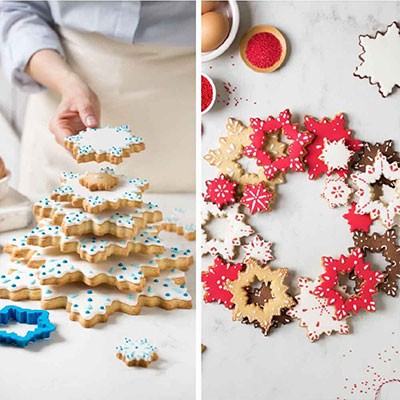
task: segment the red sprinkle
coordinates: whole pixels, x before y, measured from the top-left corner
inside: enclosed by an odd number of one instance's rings
[[[280,41],[272,33],[266,32],[262,32],[256,34],[249,39],[245,53],[248,60],[251,64],[258,68],[263,69],[269,68],[278,62],[281,56],[282,52],[282,47]]]
[[[202,74],[201,81],[201,110],[202,112],[208,108],[212,101],[213,97],[213,88],[211,84],[208,79],[204,76]]]

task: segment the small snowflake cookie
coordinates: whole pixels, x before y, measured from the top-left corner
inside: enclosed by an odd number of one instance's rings
[[[373,297],[378,291],[378,286],[383,280],[385,275],[378,271],[372,270],[370,264],[364,261],[364,255],[362,249],[357,247],[353,249],[349,256],[341,255],[339,259],[334,259],[331,257],[323,257],[322,260],[325,271],[320,277],[320,281],[315,289],[313,293],[317,296],[322,297],[328,300],[328,304],[334,306],[336,311],[335,314],[339,321],[347,317],[350,313],[356,314],[363,309],[373,313],[376,309],[376,305]],[[353,274],[360,282],[359,289],[348,297],[341,289],[337,288],[339,281],[339,277],[344,274]]]
[[[323,198],[328,202],[329,207],[334,208],[347,205],[349,204],[351,193],[352,195],[352,190],[344,178],[336,178],[330,177],[325,180],[324,188],[321,196]]]
[[[125,337],[123,344],[116,347],[117,352],[116,354],[117,358],[121,360],[128,366],[134,366],[147,367],[154,361],[158,360],[157,348],[149,343],[147,339],[133,340]]]
[[[91,191],[80,183],[80,179],[84,174],[71,173],[63,173],[61,180],[61,185],[54,190],[50,199],[61,202],[70,202],[73,206],[83,208],[86,212],[98,213],[104,210],[111,209],[115,210],[125,206],[132,207],[140,207],[142,204],[142,192],[148,188],[148,184],[147,180],[142,180],[138,178],[129,178],[123,175],[116,175],[119,179],[119,183],[111,190],[107,191],[103,190],[94,192]],[[100,171],[115,175],[114,170],[106,168]]]
[[[206,183],[207,189],[204,198],[207,201],[209,201],[218,206],[220,210],[224,206],[235,202],[236,191],[237,183],[236,183],[225,177],[222,173],[219,177],[212,180],[207,180]]]
[[[348,165],[351,158],[354,153],[362,148],[362,142],[351,137],[353,131],[346,129],[346,122],[344,114],[340,113],[331,120],[325,117],[320,121],[315,118],[308,115],[304,117],[304,123],[307,130],[314,134],[314,139],[311,144],[307,147],[307,153],[305,160],[308,167],[308,172],[309,178],[313,180],[324,174],[329,175],[335,171],[341,177],[346,177],[348,174]]]
[[[343,215],[343,218],[346,219],[350,228],[350,232],[358,231],[362,231],[368,233],[373,222],[372,218],[367,214],[358,214],[356,211],[356,204],[354,201],[347,213]]]
[[[201,247],[203,255],[210,253],[213,257],[218,255],[227,260],[231,260],[235,254],[235,248],[241,245],[241,238],[246,237],[254,233],[254,230],[244,222],[245,215],[239,212],[239,204],[236,204],[229,206],[223,210],[219,210],[217,206],[209,202],[203,202],[201,223],[202,229],[202,242]],[[217,219],[223,218],[227,220],[228,226],[221,239],[210,237],[206,230],[208,224],[212,218]]]
[[[372,220],[379,219],[385,227],[389,229],[398,224],[399,222],[397,217],[400,215],[400,166],[397,162],[389,163],[384,155],[379,150],[375,157],[372,165],[366,166],[365,172],[357,172],[351,175],[352,180],[357,189],[355,194],[357,198],[355,211],[359,214],[368,214]],[[382,185],[378,192],[375,185],[382,177],[392,182],[394,185]]]
[[[376,31],[375,36],[365,35],[359,35],[359,44],[362,48],[362,52],[359,56],[361,63],[357,66],[353,75],[362,79],[368,79],[371,85],[377,85],[380,93],[384,97],[389,96],[395,87],[400,87],[400,71],[398,67],[400,64],[400,29],[396,22],[393,22],[384,32]]]
[[[267,179],[272,179],[280,172],[285,173],[290,170],[297,172],[303,172],[305,169],[303,159],[306,154],[306,148],[312,141],[313,135],[308,132],[304,132],[300,131],[298,125],[291,122],[291,112],[287,109],[281,112],[277,118],[270,116],[264,121],[258,118],[251,119],[251,123],[254,133],[250,136],[251,144],[243,149],[243,154],[249,157],[256,158],[258,165],[263,167],[265,175]],[[283,135],[291,142],[285,155],[276,157],[265,148],[267,138],[270,134],[278,132]]]
[[[235,281],[231,281],[226,284],[227,289],[232,293],[232,302],[234,305],[232,317],[234,321],[246,319],[246,323],[255,323],[262,331],[266,336],[273,325],[273,317],[280,316],[283,310],[291,308],[295,305],[295,300],[287,293],[288,287],[284,282],[287,276],[287,269],[283,268],[271,269],[268,265],[264,266],[251,258],[246,264],[245,270],[241,271]],[[268,298],[263,300],[263,304],[249,303],[249,291],[256,282],[264,283],[268,290]]]
[[[267,264],[269,261],[274,260],[274,256],[272,250],[272,243],[264,240],[259,236],[257,234],[250,243],[242,246],[245,253],[244,260],[245,263],[251,259],[251,258],[263,264]]]
[[[131,153],[143,151],[145,147],[142,138],[134,136],[127,125],[123,125],[118,127],[90,128],[80,132],[76,135],[72,135],[65,138],[65,147],[71,151],[78,163],[93,161],[100,162],[106,161],[114,164],[118,164],[122,162],[124,158],[129,157]]]
[[[260,184],[254,185],[245,185],[243,195],[240,202],[247,207],[251,215],[252,215],[258,212],[267,212],[271,211],[271,208],[275,195],[274,193],[269,191],[265,186],[263,182],[258,183]]]
[[[321,298],[312,293],[319,284],[318,280],[313,281],[307,278],[298,278],[298,286],[300,290],[300,294],[296,296],[297,304],[294,308],[288,310],[287,314],[293,318],[299,319],[299,326],[307,328],[307,336],[311,342],[318,340],[322,334],[331,335],[332,332],[337,332],[341,334],[349,334],[349,327],[345,320],[346,319],[339,320],[336,316],[335,306],[329,305],[327,298]],[[341,289],[345,292],[345,286]]]

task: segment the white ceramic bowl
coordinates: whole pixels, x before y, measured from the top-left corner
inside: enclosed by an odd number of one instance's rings
[[[239,28],[239,24],[240,18],[238,5],[236,0],[228,0],[221,6],[222,8],[217,10],[226,15],[230,21],[231,25],[229,34],[225,41],[216,49],[212,51],[203,53],[202,52],[201,59],[202,62],[206,62],[215,59],[221,55],[230,47],[234,40],[237,34]]]
[[[206,109],[201,112],[201,115],[203,115],[210,111],[214,105],[214,104],[216,100],[216,87],[213,81],[207,74],[203,73],[201,75],[205,77],[210,83],[212,87],[213,92],[213,96],[211,101],[209,105]]]
[[[9,189],[9,181],[11,177],[11,174],[9,170],[6,170],[6,176],[1,179],[0,180],[0,201],[4,199],[8,193]]]

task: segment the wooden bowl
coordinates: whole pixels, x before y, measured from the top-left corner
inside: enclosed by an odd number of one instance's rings
[[[286,41],[282,33],[276,28],[272,26],[264,25],[259,25],[251,28],[242,38],[240,44],[240,54],[242,59],[247,66],[253,70],[257,72],[269,73],[274,71],[280,67],[284,61],[286,57],[287,52],[287,48]],[[246,56],[246,50],[249,40],[256,34],[265,32],[273,34],[279,41],[282,48],[282,52],[279,60],[274,64],[270,67],[264,69],[257,67],[250,62],[249,61]]]

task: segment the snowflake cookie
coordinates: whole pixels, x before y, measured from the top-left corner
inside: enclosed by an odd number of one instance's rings
[[[166,217],[161,221],[150,225],[151,227],[161,231],[173,232],[184,237],[187,241],[192,241],[196,239],[196,227],[194,223],[190,222],[190,218],[186,210],[182,208],[175,208],[170,216]]]
[[[237,183],[233,182],[229,179],[225,177],[222,173],[219,177],[212,180],[207,180],[206,183],[207,189],[204,198],[207,201],[209,201],[218,206],[220,210],[224,206],[235,202],[236,191]]]
[[[83,327],[88,328],[92,327],[99,323],[107,322],[109,316],[117,312],[120,312],[132,315],[139,315],[142,307],[159,307],[167,310],[180,309],[192,309],[192,300],[190,295],[184,282],[184,273],[180,271],[162,271],[160,277],[147,279],[146,285],[140,293],[130,292],[121,292],[109,286],[102,285],[95,288],[89,289],[72,285],[59,286],[46,286],[42,288],[42,296],[41,307],[45,309],[55,309],[64,308],[69,312],[71,320],[79,322]]]
[[[207,271],[203,271],[201,280],[202,280],[204,292],[204,300],[206,303],[215,302],[222,303],[226,308],[230,309],[234,307],[234,305],[231,301],[232,297],[232,293],[224,287],[228,281],[235,281],[238,277],[239,272],[243,269],[244,265],[240,263],[234,264],[225,261],[219,257],[217,257],[214,261],[213,265],[209,267]]]
[[[363,309],[373,313],[376,309],[376,305],[373,297],[378,291],[377,287],[383,280],[385,276],[383,273],[371,269],[370,264],[364,261],[364,255],[362,249],[355,247],[349,256],[341,255],[339,259],[334,259],[331,257],[323,257],[322,262],[326,272],[320,276],[320,281],[315,289],[313,293],[328,300],[328,304],[334,306],[336,311],[335,314],[338,320],[342,320],[351,313],[356,314]],[[352,274],[361,281],[358,291],[347,297],[345,293],[341,290],[336,288],[339,282],[339,276],[345,274]]]
[[[219,210],[217,206],[209,202],[203,202],[201,223],[202,229],[202,243],[201,245],[202,255],[210,253],[213,257],[218,255],[227,260],[231,260],[235,254],[235,248],[241,245],[241,238],[246,237],[254,233],[254,230],[248,225],[244,223],[245,215],[239,212],[239,204],[232,205],[223,210]],[[225,218],[228,224],[227,231],[224,232],[223,239],[215,238],[210,238],[208,233],[206,231],[206,227],[212,218]]]
[[[390,95],[395,87],[400,87],[400,72],[398,66],[400,63],[400,29],[395,21],[383,32],[377,31],[375,36],[363,35],[359,35],[359,44],[362,48],[362,52],[359,56],[361,63],[357,66],[353,75],[362,79],[368,79],[371,85],[377,85],[380,93],[384,97]]]
[[[228,282],[226,285],[227,289],[232,293],[232,303],[234,304],[233,313],[233,320],[243,320],[245,317],[249,323],[257,322],[259,327],[263,330],[264,334],[267,333],[272,326],[274,317],[281,315],[282,311],[295,305],[295,300],[287,293],[288,287],[283,283],[287,276],[287,269],[282,268],[272,269],[267,265],[263,266],[254,260],[250,259],[246,264],[246,269],[239,273],[237,280]],[[259,304],[249,304],[249,288],[257,281],[265,284],[270,290],[270,298],[263,305]]]
[[[323,191],[321,197],[325,199],[328,203],[329,207],[334,208],[347,205],[349,204],[351,193],[352,195],[352,190],[344,178],[339,177],[337,178],[330,177],[325,180]]]
[[[311,342],[318,340],[322,334],[331,335],[332,332],[337,332],[341,334],[349,334],[349,327],[345,320],[346,319],[339,320],[336,316],[335,306],[330,305],[327,299],[319,297],[312,293],[319,284],[318,280],[313,281],[307,278],[298,278],[298,286],[300,290],[300,294],[296,296],[297,304],[294,308],[288,310],[287,314],[293,318],[299,319],[299,325],[306,328],[307,332],[307,336]],[[341,288],[345,292],[346,287]]]
[[[362,148],[362,142],[351,137],[352,131],[346,128],[346,122],[344,114],[340,113],[331,120],[325,117],[320,121],[313,117],[309,116],[304,116],[304,123],[307,130],[314,134],[314,139],[307,149],[308,154],[305,157],[306,164],[308,165],[308,174],[310,179],[317,179],[320,175],[325,174],[329,176],[332,172],[336,172],[341,177],[346,177],[348,174],[348,164],[343,162],[346,157],[351,155]],[[341,149],[340,154],[336,154],[337,149]]]
[[[42,247],[58,247],[62,253],[77,253],[81,259],[88,261],[90,263],[94,263],[106,260],[113,255],[117,256],[126,257],[131,253],[152,254],[159,254],[164,252],[164,246],[156,231],[147,229],[141,230],[133,239],[122,239],[109,235],[100,237],[91,235],[75,236],[68,236],[63,233],[60,227],[49,223],[45,223],[34,228],[27,236],[27,244]]]
[[[254,185],[245,185],[243,195],[240,202],[247,207],[251,215],[252,215],[258,212],[267,212],[271,211],[271,207],[275,196],[275,194],[267,190],[263,182],[258,183],[260,184]]]
[[[243,149],[251,144],[250,136],[253,132],[252,128],[246,126],[241,122],[230,117],[226,126],[226,131],[227,135],[219,138],[219,149],[211,150],[203,158],[211,165],[217,167],[220,173],[228,177],[238,184],[238,192],[242,193],[245,185],[254,185],[264,181],[269,189],[274,190],[275,186],[285,182],[284,175],[279,173],[272,179],[267,179],[264,172],[264,168],[260,165],[257,169],[257,172],[250,172],[246,165],[246,158],[243,153]],[[286,153],[286,144],[279,141],[279,134],[271,132],[265,140],[265,147],[274,158],[283,157]]]
[[[116,347],[117,352],[116,354],[117,358],[121,360],[128,366],[138,366],[147,368],[152,362],[158,360],[157,348],[149,343],[147,339],[133,340],[125,337],[123,344]]]
[[[354,201],[347,213],[343,215],[343,218],[347,220],[348,224],[350,227],[350,232],[358,231],[362,231],[368,233],[373,222],[372,218],[367,214],[358,214],[356,211],[356,204]]]
[[[139,230],[145,227],[146,223],[156,223],[162,220],[163,216],[159,209],[158,205],[150,202],[142,204],[141,208],[131,208],[125,207],[118,210],[106,210],[96,214],[81,210],[80,208],[74,207],[69,203],[65,203],[57,202],[48,198],[44,198],[34,204],[33,212],[37,220],[39,221],[45,218],[50,218],[52,223],[60,226],[63,233],[69,236],[78,236],[86,234],[94,234],[97,236],[103,236],[107,234],[111,234],[120,238],[132,238],[137,234]]]
[[[384,155],[379,150],[375,157],[373,164],[367,166],[365,172],[357,172],[351,175],[352,180],[356,187],[356,195],[358,198],[355,211],[359,214],[368,214],[374,220],[379,218],[384,226],[389,229],[399,222],[395,219],[400,213],[400,166],[397,162],[389,163]],[[389,185],[381,185],[379,192],[374,186],[382,176],[394,183],[393,187]]]
[[[250,243],[242,246],[243,250],[244,250],[245,254],[243,262],[248,262],[251,258],[263,264],[267,264],[269,261],[274,260],[274,256],[272,252],[272,243],[268,241],[263,240],[260,236],[256,235]]]
[[[118,127],[90,128],[80,132],[76,135],[72,135],[65,138],[65,147],[71,151],[78,163],[93,161],[100,162],[106,161],[114,164],[118,164],[122,162],[124,157],[129,157],[131,153],[143,151],[145,146],[142,138],[134,136],[127,125],[123,125]]]
[[[98,213],[104,210],[111,209],[116,210],[124,206],[133,207],[140,207],[142,203],[141,193],[148,188],[148,181],[137,178],[132,179],[122,175],[115,175],[119,177],[119,184],[109,191],[100,191],[92,192],[80,183],[80,179],[84,174],[71,173],[63,173],[61,180],[61,185],[54,190],[51,196],[52,200],[64,202],[71,202],[72,206],[83,208],[83,210],[92,213]],[[106,168],[101,171],[115,174],[113,169]]]
[[[365,141],[362,150],[357,153],[357,158],[352,165],[352,169],[358,171],[365,172],[367,165],[373,165],[375,158],[379,150],[385,157],[390,164],[395,162],[400,164],[400,158],[399,154],[395,151],[394,146],[393,140],[387,140],[382,143],[377,143],[373,144]],[[382,185],[389,185],[393,187],[393,182],[389,180],[382,176],[375,184]]]
[[[394,229],[387,230],[383,235],[374,233],[370,236],[363,232],[357,230],[353,235],[353,241],[355,246],[361,248],[365,254],[369,253],[381,253],[388,264],[384,270],[385,276],[385,280],[378,285],[378,289],[382,291],[386,294],[395,297],[398,291],[398,281],[400,277],[400,246],[397,245],[397,235]],[[360,280],[356,279],[356,290],[358,290],[361,284]]]
[[[274,178],[279,171],[285,173],[289,170],[297,172],[303,172],[305,168],[304,166],[303,159],[306,154],[306,148],[311,142],[314,136],[307,132],[300,131],[297,124],[291,123],[291,112],[287,109],[279,114],[279,117],[275,118],[270,115],[265,121],[258,118],[250,120],[254,132],[250,137],[252,143],[243,150],[243,154],[249,157],[256,158],[258,165],[263,167],[266,178],[270,179]],[[291,143],[288,148],[286,156],[275,157],[265,149],[265,142],[269,134],[278,132],[284,135]]]

